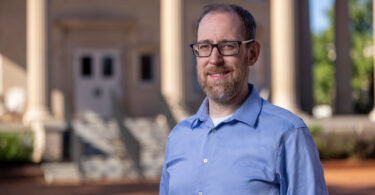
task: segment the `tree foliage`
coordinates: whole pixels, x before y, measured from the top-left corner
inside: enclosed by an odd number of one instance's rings
[[[372,5],[372,0],[350,0],[350,15],[351,21],[350,25],[352,32],[352,43],[351,54],[353,66],[353,70],[352,83],[356,111],[362,113],[366,113],[370,111],[372,107],[373,99],[372,75],[373,67],[373,46]]]
[[[333,9],[329,9],[327,13],[329,17],[330,24],[328,29],[320,34],[313,34],[313,50],[314,66],[313,70],[314,88],[314,96],[316,104],[333,104],[333,99],[331,98],[335,95],[334,87],[335,89],[334,68],[334,63],[335,55],[334,44],[333,13]]]
[[[350,12],[351,47],[350,51],[353,68],[351,84],[353,89],[353,97],[356,113],[367,113],[371,110],[373,102],[373,79],[372,75],[373,67],[373,45],[372,36],[373,32],[372,27],[372,0],[350,0],[349,8]],[[313,47],[314,67],[313,71],[314,85],[314,96],[316,104],[333,104],[335,95],[335,69],[334,62],[336,57],[335,53],[334,40],[335,33],[334,28],[334,10],[332,8],[327,11],[327,15],[329,19],[329,28],[324,32],[317,34],[313,34]]]

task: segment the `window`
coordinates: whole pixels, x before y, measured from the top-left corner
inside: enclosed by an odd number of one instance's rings
[[[102,71],[103,77],[108,78],[112,76],[114,71],[113,68],[114,70],[113,63],[113,58],[108,56],[107,56],[102,59]]]
[[[92,75],[92,58],[89,56],[83,56],[81,59],[81,73],[82,77],[91,77]]]
[[[142,55],[140,59],[140,69],[141,67],[140,73],[140,77],[143,82],[149,82],[153,81],[153,56],[151,55]]]

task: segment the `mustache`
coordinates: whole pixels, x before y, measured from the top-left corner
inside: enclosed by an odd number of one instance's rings
[[[212,73],[220,73],[233,71],[233,68],[232,67],[224,66],[213,66],[206,68],[204,71],[205,74]]]

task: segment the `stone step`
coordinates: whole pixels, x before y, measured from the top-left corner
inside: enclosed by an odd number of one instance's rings
[[[127,149],[121,136],[120,129],[116,121],[112,120],[104,121],[93,116],[90,116],[83,120],[78,120],[74,122],[74,127],[78,129],[77,133],[84,141],[101,150],[105,151],[105,155],[100,155],[82,156],[81,160],[81,164],[83,179],[88,180],[135,178],[139,177],[136,166],[127,153]],[[160,176],[164,159],[164,152],[166,139],[169,132],[169,128],[164,117],[159,117],[155,118],[125,118],[123,121],[124,126],[129,132],[140,144],[139,152],[140,160],[139,165],[142,170],[142,175],[148,178],[154,178]]]
[[[81,138],[86,142],[92,145],[103,152],[107,154],[114,154],[115,150],[112,144],[111,145],[111,140],[106,139],[95,133],[95,129],[90,126],[84,125],[78,122],[73,124],[74,132]]]
[[[136,178],[139,176],[136,171],[131,161],[126,159],[120,159],[116,157],[90,156],[92,157],[86,157],[82,159],[82,167],[83,175],[85,180],[100,180],[104,179],[109,180],[115,180],[123,178]]]
[[[79,171],[78,166],[76,163],[68,162],[56,162],[52,163],[46,163],[42,164],[42,167],[44,174],[45,181],[48,183],[79,183],[81,180],[80,172]]]

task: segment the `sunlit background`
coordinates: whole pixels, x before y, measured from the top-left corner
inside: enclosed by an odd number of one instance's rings
[[[148,0],[0,0],[0,194],[158,194],[158,184],[164,157],[165,142],[169,132],[176,123],[195,113],[204,96],[197,82],[195,59],[188,45],[195,40],[195,23],[203,6],[212,3],[235,3],[249,10],[257,21],[257,40],[262,46],[260,57],[255,66],[250,68],[249,82],[253,83],[263,98],[275,104],[288,109],[302,117],[309,127],[321,157],[330,194],[375,194],[375,144],[373,6],[372,0]]]

